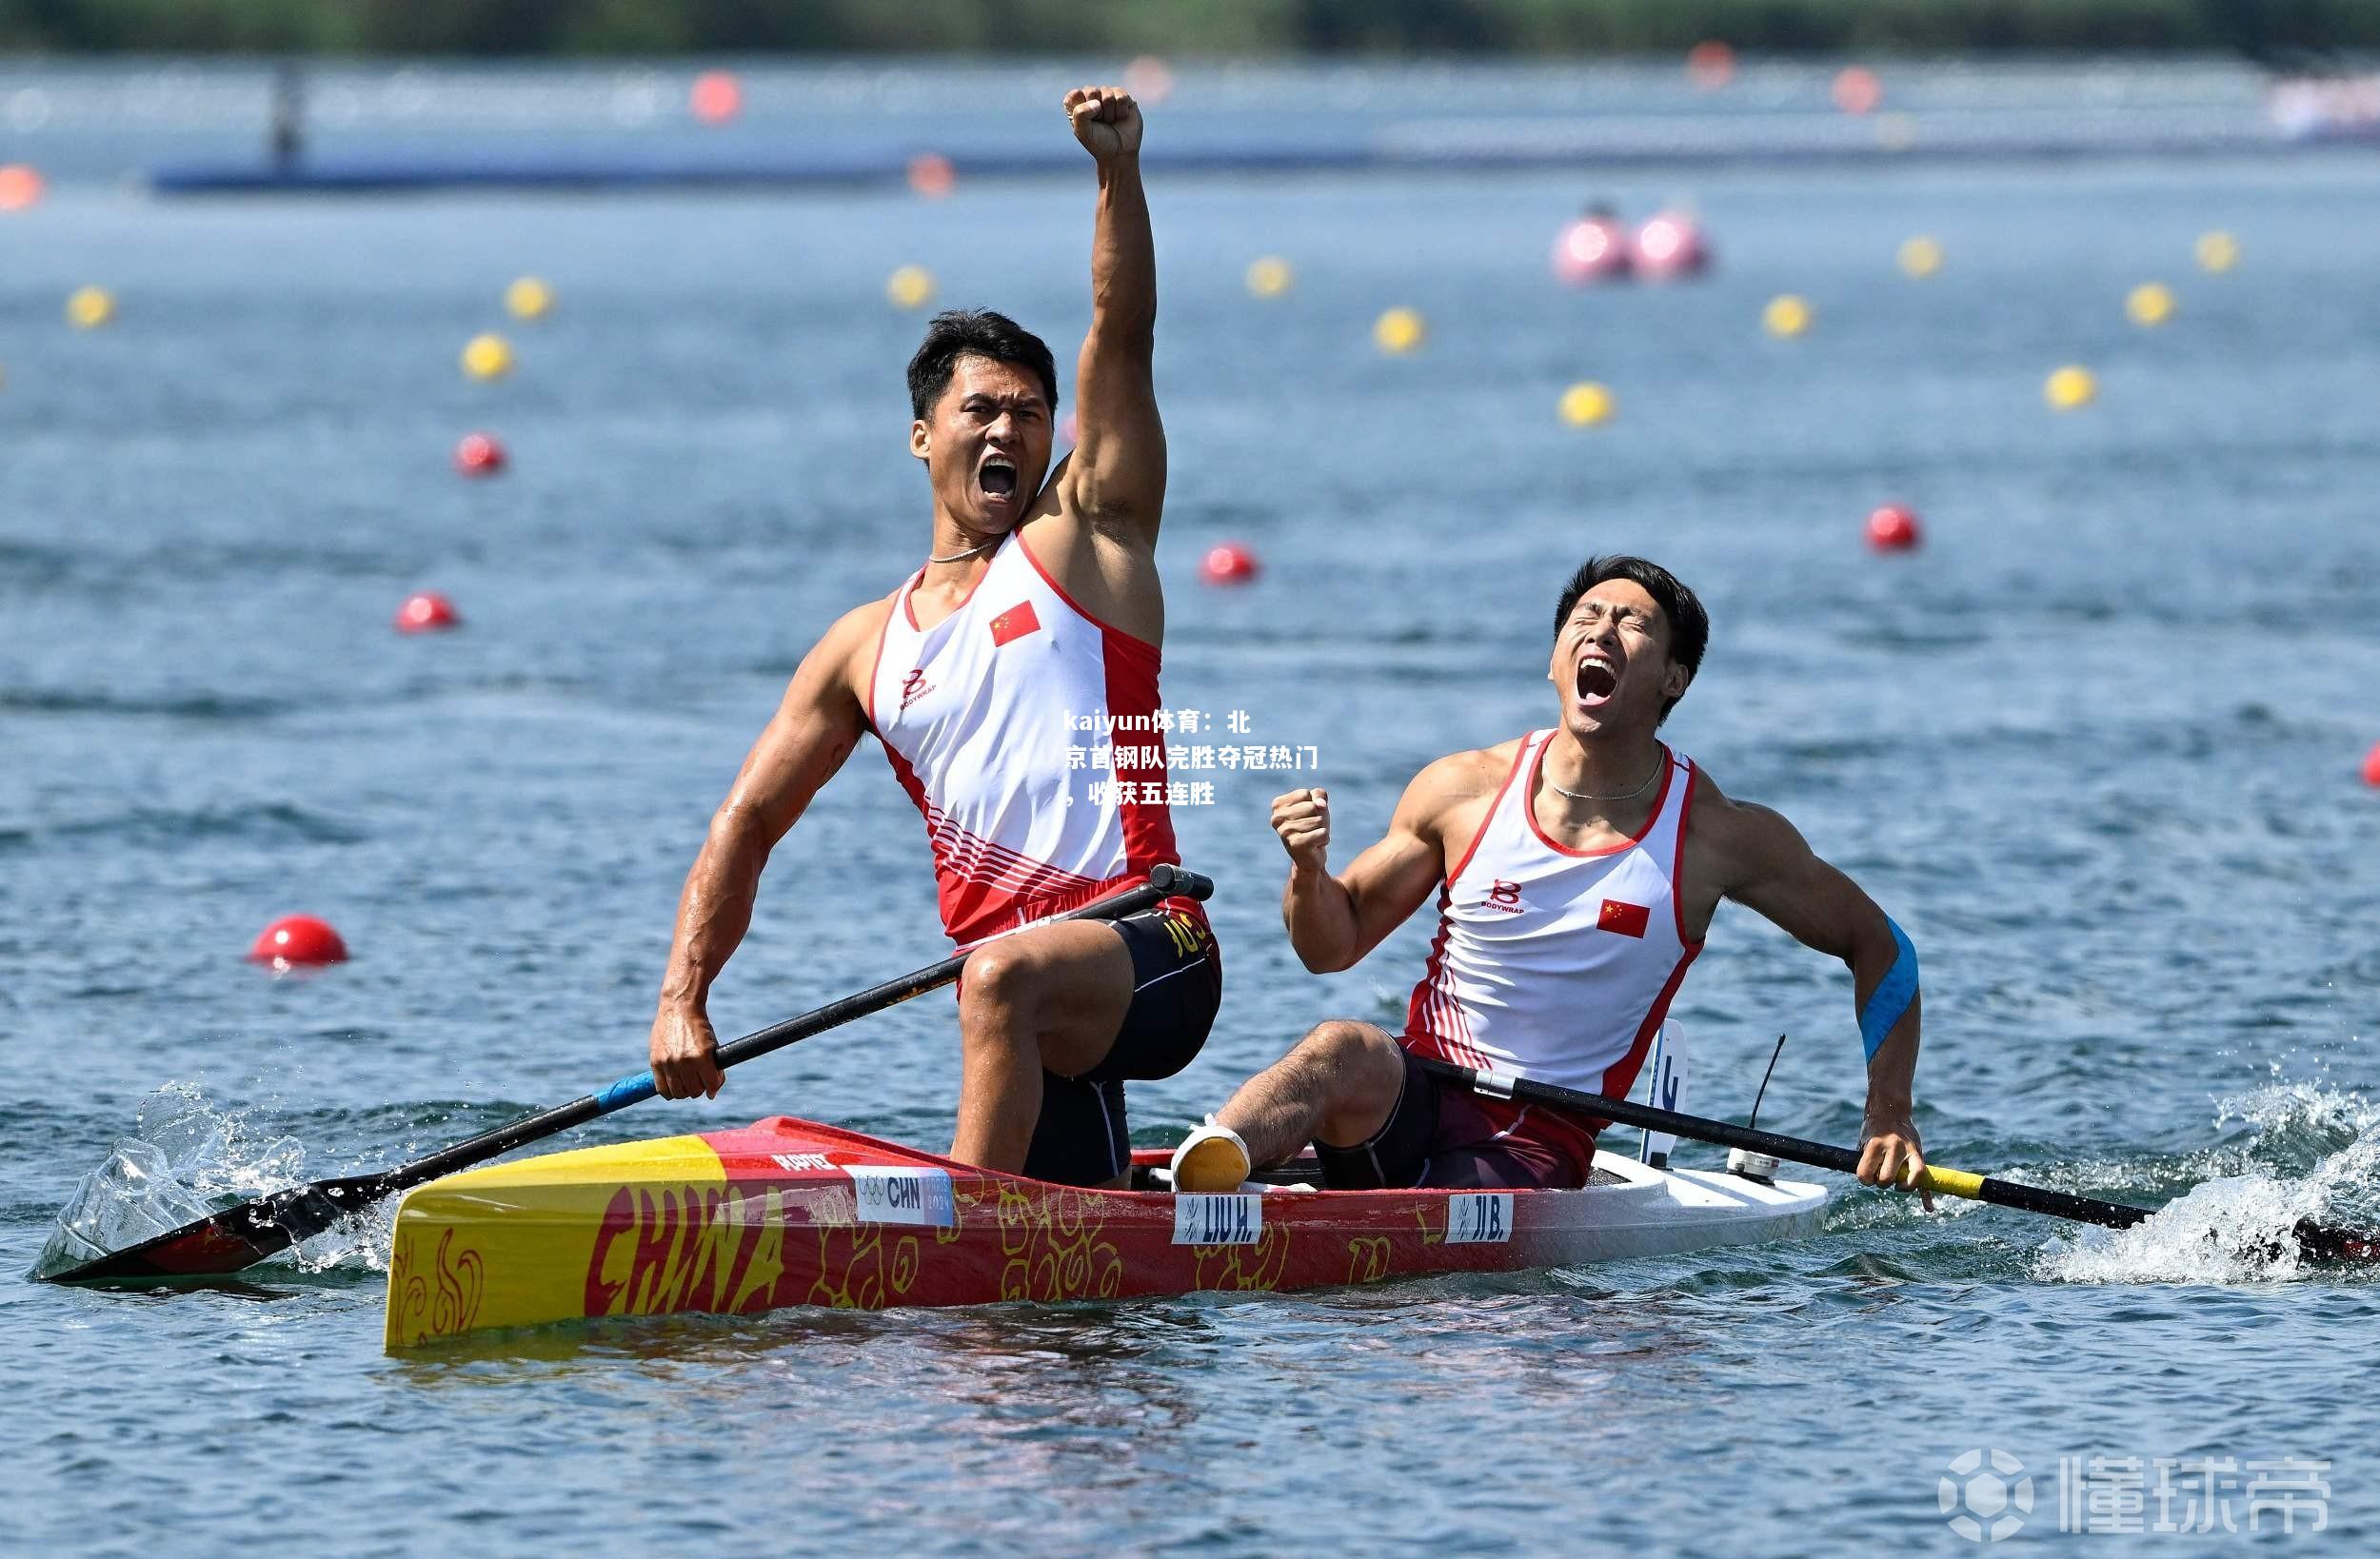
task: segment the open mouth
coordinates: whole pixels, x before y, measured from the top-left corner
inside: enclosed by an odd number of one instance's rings
[[[1016,466],[1006,460],[996,457],[985,462],[979,471],[979,483],[983,492],[991,498],[1002,500],[1013,498],[1017,490],[1018,475]]]
[[[1616,689],[1617,676],[1608,663],[1595,660],[1586,660],[1579,662],[1576,676],[1577,694],[1581,704],[1591,707],[1598,706],[1608,701]]]

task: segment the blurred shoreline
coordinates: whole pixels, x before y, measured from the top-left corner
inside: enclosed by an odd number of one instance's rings
[[[1274,55],[1542,55],[1674,52],[1712,39],[1749,52],[2230,51],[2279,65],[2291,54],[2380,46],[2380,9],[2355,0],[2295,0],[2288,7],[2252,0],[1931,0],[1919,5],[1856,0],[1138,0],[1126,7],[995,7],[977,0],[804,0],[799,5],[757,6],[724,0],[636,6],[591,0],[486,6],[410,6],[334,0],[16,0],[0,4],[0,51],[553,57],[722,53],[964,53],[1007,56],[1092,51]]]

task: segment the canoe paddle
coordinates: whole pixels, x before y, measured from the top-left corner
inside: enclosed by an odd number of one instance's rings
[[[218,1276],[238,1272],[331,1227],[335,1222],[392,1194],[655,1096],[656,1083],[649,1069],[620,1079],[599,1092],[481,1134],[398,1167],[369,1174],[322,1180],[270,1194],[46,1278],[55,1282],[130,1281]],[[971,950],[718,1047],[715,1062],[724,1070],[951,983],[962,974]],[[1066,913],[1047,918],[1036,925],[1088,918],[1117,919],[1179,896],[1204,901],[1214,891],[1213,879],[1176,866],[1160,863],[1150,870],[1146,882]]]
[[[1855,1175],[1860,1154],[1844,1148],[1714,1120],[1424,1057],[1418,1057],[1428,1072],[1486,1097],[1525,1102]],[[2115,1229],[2132,1228],[2153,1215],[2154,1210],[2065,1194],[1930,1164],[1911,1188]],[[2380,1238],[2299,1220],[2293,1232],[2303,1256],[2316,1261],[2365,1261],[2380,1259]]]

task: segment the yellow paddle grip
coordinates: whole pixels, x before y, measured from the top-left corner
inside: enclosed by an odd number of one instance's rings
[[[1938,1194],[1969,1199],[1978,1199],[1982,1196],[1983,1175],[1930,1165],[1911,1187]]]

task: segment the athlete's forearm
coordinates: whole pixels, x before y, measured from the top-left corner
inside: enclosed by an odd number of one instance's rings
[[[1906,1016],[1894,1026],[1869,1063],[1866,1107],[1870,1112],[1907,1115],[1914,1107],[1914,1076],[1920,1047],[1920,998],[1914,997]]]
[[[717,815],[682,890],[671,952],[660,994],[663,1005],[704,1012],[711,986],[739,946],[748,928],[769,846],[758,822],[732,806]]]
[[[1156,269],[1151,225],[1137,153],[1122,153],[1098,164],[1099,189],[1092,262],[1093,336],[1103,344],[1146,347],[1153,343],[1156,309]]]
[[[1920,1048],[1922,997],[1917,988],[1914,952],[1889,918],[1876,909],[1874,924],[1861,923],[1849,961],[1854,977],[1855,1009],[1863,1030],[1863,1043],[1869,1043],[1867,1106],[1870,1112],[1907,1115],[1914,1103],[1914,1075]],[[1883,1024],[1880,1037],[1871,1033]]]
[[[1352,895],[1344,883],[1325,870],[1299,864],[1294,866],[1284,890],[1282,911],[1291,944],[1305,967],[1312,973],[1336,973],[1353,966],[1360,955],[1360,930]]]

